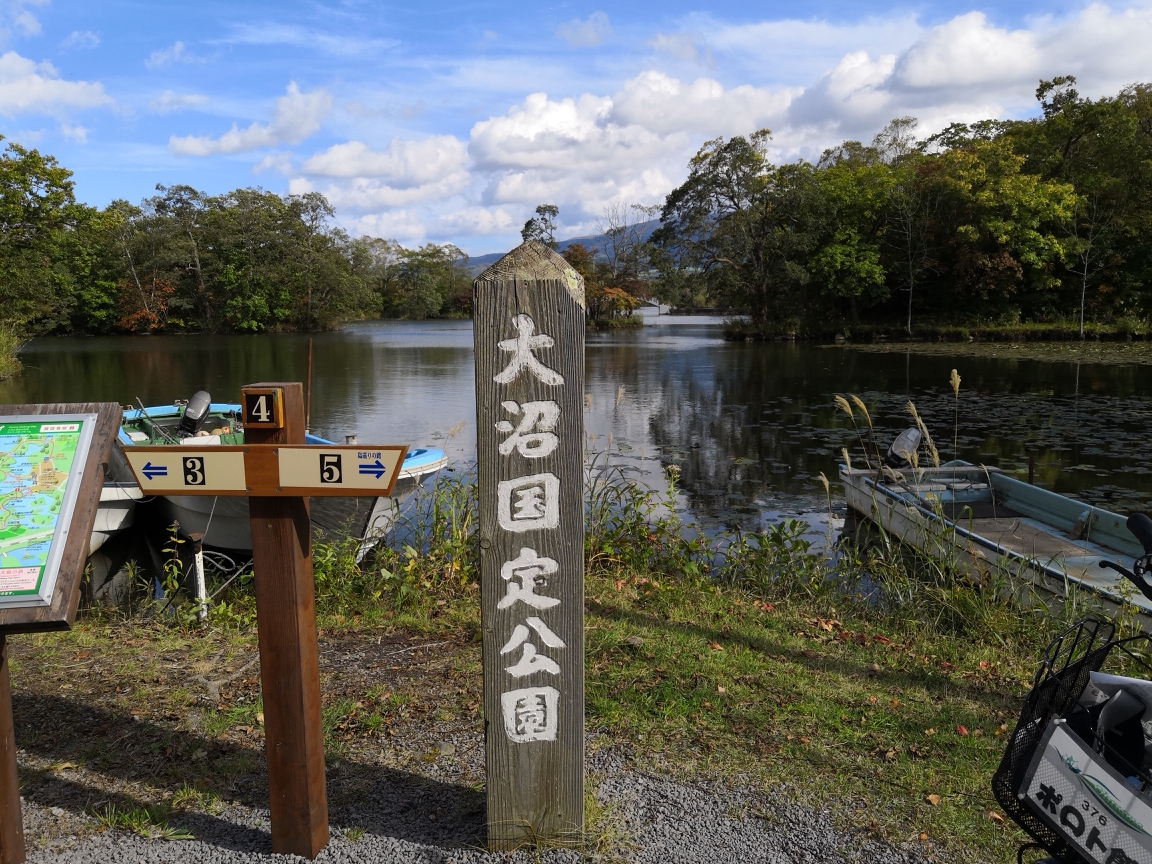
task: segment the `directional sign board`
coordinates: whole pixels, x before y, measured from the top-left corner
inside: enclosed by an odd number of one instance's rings
[[[247,494],[244,448],[239,446],[198,448],[180,446],[170,447],[154,447],[134,446],[122,448],[144,494],[181,494],[194,495]]]
[[[125,446],[124,451],[144,494],[287,496],[385,496],[391,493],[407,450],[407,445],[317,445],[297,446],[253,444],[240,446],[217,446],[202,448],[187,446]]]
[[[407,449],[404,445],[364,446],[322,446],[292,447],[283,446],[278,448],[278,478],[283,494],[314,495],[387,495],[391,493]]]

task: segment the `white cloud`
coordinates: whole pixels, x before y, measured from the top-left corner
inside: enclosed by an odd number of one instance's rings
[[[636,125],[666,135],[678,132],[692,132],[704,134],[710,137],[750,132],[772,124],[782,117],[798,90],[772,90],[744,85],[726,89],[715,79],[700,77],[689,85],[659,72],[647,71],[628,81],[613,98],[612,120],[623,125]]]
[[[60,126],[60,131],[63,136],[76,143],[82,145],[87,143],[88,130],[84,127],[79,125],[71,125],[63,122]]]
[[[275,22],[266,22],[256,25],[240,25],[226,41],[238,44],[267,45],[285,45],[345,57],[387,51],[401,44],[397,39],[360,38]]]
[[[1028,29],[1009,30],[992,25],[981,12],[966,13],[925,31],[898,52],[876,55],[864,50],[850,52],[792,103],[781,131],[794,152],[811,152],[847,137],[868,138],[891,118],[906,115],[918,116],[924,133],[934,132],[951,122],[967,122],[990,117],[1020,116],[1035,110],[1034,91],[1039,79],[1070,73],[1078,75],[1080,91],[1088,95],[1113,94],[1128,83],[1148,79],[1147,45],[1152,44],[1152,8],[1135,8],[1117,12],[1095,3],[1068,17],[1043,19]]]
[[[18,13],[14,16],[13,21],[19,31],[26,36],[38,35],[42,30],[39,20],[30,12],[25,10]]]
[[[61,80],[56,69],[47,61],[38,63],[10,51],[0,56],[0,114],[10,117],[27,113],[37,113],[58,115],[69,109],[87,109],[112,103],[99,82],[73,81]]]
[[[92,49],[96,47],[100,44],[100,39],[98,35],[90,31],[72,31],[61,43],[61,48],[67,50],[75,50]]]
[[[290,187],[297,193],[319,189],[337,206],[360,212],[387,207],[401,207],[424,201],[449,197],[462,192],[470,182],[465,144],[452,136],[432,136],[419,140],[393,139],[384,150],[374,151],[360,141],[351,141],[333,146],[305,160],[299,169],[302,176],[291,181]],[[326,178],[328,182],[320,188],[307,178]]]
[[[440,236],[488,236],[506,234],[519,230],[526,219],[518,213],[514,216],[507,209],[500,207],[469,206],[440,216],[435,223],[435,235]]]
[[[393,239],[398,239],[401,243],[411,246],[418,245],[426,239],[428,219],[427,214],[405,209],[399,209],[386,212],[367,214],[360,217],[353,223],[353,230],[357,234]]]
[[[172,46],[154,51],[150,55],[145,61],[144,65],[149,69],[160,68],[175,63],[184,63],[203,62],[201,58],[188,51],[183,42],[178,40]]]
[[[991,84],[996,87],[1033,81],[1034,73],[1041,65],[1041,58],[1035,42],[1034,34],[1024,30],[1010,31],[990,26],[983,12],[972,12],[953,19],[925,34],[902,57],[895,78],[897,84],[911,88],[964,88]]]
[[[286,95],[276,99],[274,118],[270,124],[253,123],[241,131],[235,122],[229,131],[218,138],[206,136],[171,136],[168,143],[169,151],[180,155],[203,156],[225,153],[238,153],[285,144],[296,144],[320,129],[322,119],[331,111],[332,99],[327,91],[319,89],[306,93],[300,91],[293,81],[288,87]]]
[[[748,133],[786,112],[791,95],[745,86],[725,90],[718,82],[705,78],[686,84],[659,72],[648,71],[628,81],[615,96],[602,97],[586,94],[576,99],[551,100],[543,93],[532,94],[503,115],[474,124],[469,147],[477,172],[488,176],[483,200],[491,204],[533,205],[546,200],[562,205],[571,225],[596,215],[608,203],[658,203],[674,186],[673,178],[682,174],[687,160],[704,135]]]
[[[680,61],[696,63],[711,67],[715,65],[711,51],[700,39],[696,34],[688,33],[658,33],[648,43],[656,52],[668,55]]]
[[[291,154],[286,153],[273,153],[265,156],[257,163],[253,167],[253,173],[260,173],[271,170],[285,175],[289,175],[293,173],[293,166]]]
[[[170,89],[166,89],[156,97],[149,101],[149,109],[156,113],[169,113],[174,111],[199,108],[208,104],[209,100],[207,95],[178,93]]]
[[[608,16],[600,11],[595,11],[585,20],[575,19],[565,22],[558,26],[555,32],[557,37],[564,39],[572,47],[592,47],[600,44],[612,31]]]

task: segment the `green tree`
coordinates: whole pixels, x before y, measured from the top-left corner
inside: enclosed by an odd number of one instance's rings
[[[10,141],[0,158],[0,281],[5,287],[5,299],[0,318],[28,334],[43,332],[68,324],[74,277],[69,266],[70,233],[90,215],[89,209],[75,202],[72,173],[58,164],[54,158]]]
[[[661,213],[662,225],[651,237],[660,254],[658,261],[671,277],[706,283],[710,297],[728,309],[747,311],[757,329],[795,329],[804,302],[803,289],[810,277],[804,265],[819,240],[819,204],[815,168],[804,161],[775,167],[767,160],[766,151],[771,132],[765,128],[747,137],[719,138],[705,143],[689,163],[689,176],[683,184],[669,194]]]
[[[551,204],[541,204],[536,207],[534,217],[527,220],[521,232],[522,240],[526,242],[533,239],[539,240],[554,249],[558,247],[555,237],[559,208]]]

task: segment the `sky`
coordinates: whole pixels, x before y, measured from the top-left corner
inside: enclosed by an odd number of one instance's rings
[[[708,140],[771,128],[774,159],[818,158],[823,149],[847,139],[868,140],[893,117],[914,116],[924,137],[954,121],[1036,115],[1034,92],[1039,79],[1073,73],[1081,93],[1095,98],[1152,78],[1152,3],[1010,2],[989,6],[953,1],[916,5],[867,0],[754,3],[642,0],[621,6],[503,2],[317,2],[244,0],[161,3],[138,0],[0,0],[0,135],[54,156],[74,173],[77,198],[98,207],[120,198],[138,203],[159,185],[189,184],[212,195],[251,185],[288,195],[322,191],[336,209],[337,222],[350,232],[395,239],[407,245],[452,242],[471,255],[507,250],[519,242],[519,230],[538,203],[558,205],[561,237],[593,233],[610,205],[656,205],[686,177],[689,158]]]

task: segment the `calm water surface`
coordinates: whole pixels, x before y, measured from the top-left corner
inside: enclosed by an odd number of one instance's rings
[[[954,413],[958,414],[954,452],[962,458],[1024,473],[1029,453],[1036,458],[1036,479],[1042,485],[1122,512],[1152,503],[1152,367],[909,355],[895,344],[887,354],[808,344],[724,343],[719,318],[662,316],[635,332],[590,335],[587,342],[586,429],[592,450],[608,448],[655,483],[666,465],[681,466],[684,506],[703,521],[753,525],[780,512],[801,512],[825,507],[819,472],[834,480],[842,446],[859,459],[860,447],[849,419],[834,408],[833,395],[855,393],[867,403],[882,446],[910,422],[903,405],[912,398],[926,420],[944,459],[953,457]],[[354,432],[361,442],[434,444],[461,461],[475,458],[472,323],[463,322],[371,322],[315,336],[311,430],[337,441]],[[305,380],[307,336],[286,334],[246,336],[50,337],[34,340],[21,356],[27,368],[22,378],[0,383],[0,402],[110,401],[156,405],[207,388],[217,401],[236,401],[241,384],[266,380]],[[959,400],[954,401],[947,377],[955,365],[963,378]]]

